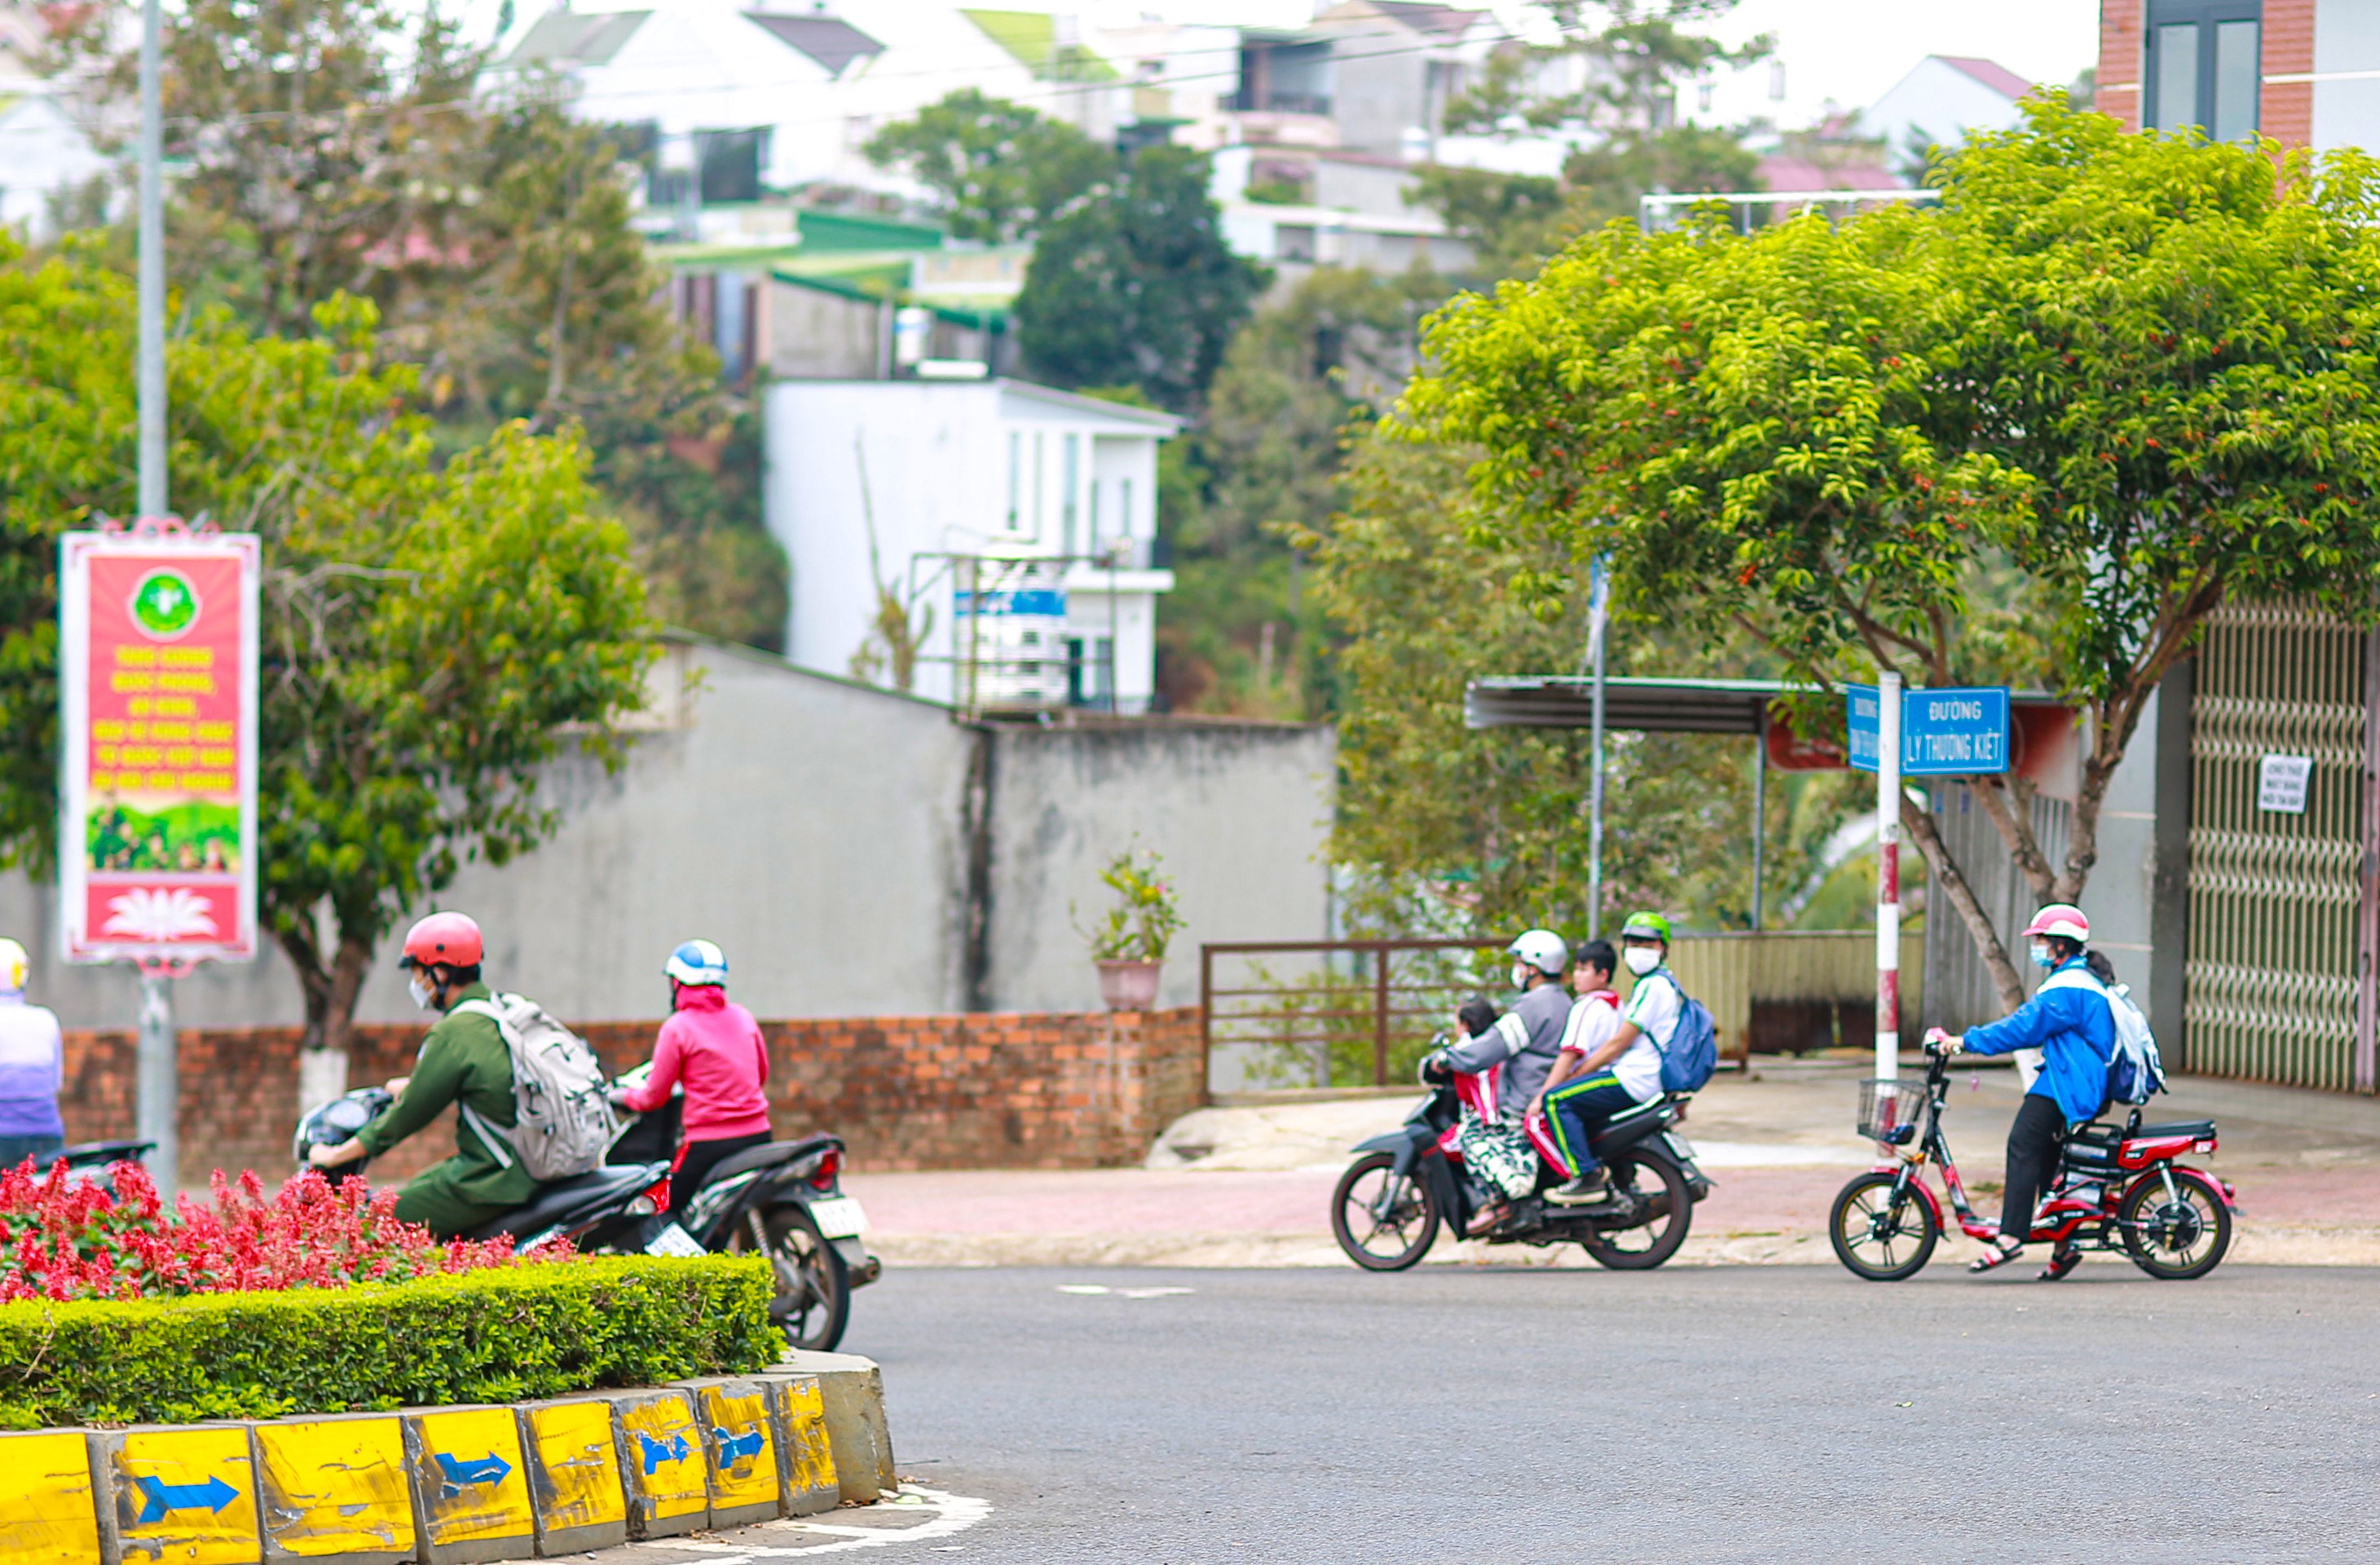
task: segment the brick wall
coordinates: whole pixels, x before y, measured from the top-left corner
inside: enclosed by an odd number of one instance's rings
[[[2142,84],[2143,58],[2143,0],[2101,0],[2099,52],[2095,75],[2096,108],[2119,119],[2128,132],[2138,130],[2143,111]]]
[[[2144,0],[2101,0],[2096,107],[2120,119],[2127,130],[2137,130],[2142,121],[2145,32]],[[2261,74],[2266,78],[2313,72],[2316,0],[2264,0],[2261,27]],[[2313,85],[2308,82],[2267,82],[2260,89],[2259,121],[2261,131],[2292,146],[2311,142]]]
[[[948,1168],[1083,1168],[1136,1163],[1167,1122],[1206,1100],[1198,1013],[1195,1007],[1146,1013],[987,1014],[769,1021],[762,1024],[771,1049],[770,1105],[779,1135],[831,1129],[845,1137],[855,1168],[882,1170]],[[182,1174],[192,1188],[213,1170],[252,1168],[270,1179],[285,1173],[297,1111],[298,1033],[294,1027],[185,1030],[180,1042]],[[63,1108],[70,1142],[133,1134],[134,1040],[130,1032],[68,1032]],[[358,1028],[349,1067],[353,1084],[379,1082],[409,1070],[423,1028],[378,1025]],[[654,1022],[581,1024],[579,1029],[615,1073],[649,1056]],[[373,1166],[376,1180],[399,1181],[453,1151],[452,1114]]]

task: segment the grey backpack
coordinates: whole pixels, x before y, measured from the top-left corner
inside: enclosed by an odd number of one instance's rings
[[[458,1110],[503,1164],[510,1166],[509,1150],[532,1177],[543,1183],[588,1172],[599,1167],[622,1129],[607,1098],[605,1073],[590,1047],[532,1001],[516,994],[495,993],[489,1001],[462,1001],[452,1009],[484,1015],[494,1021],[507,1046],[513,1071],[516,1124],[510,1131],[492,1125],[465,1104]]]

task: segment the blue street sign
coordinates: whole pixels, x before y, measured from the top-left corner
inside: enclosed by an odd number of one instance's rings
[[[2010,693],[2004,686],[1905,690],[1902,695],[1900,768],[1903,776],[1961,776],[2005,773],[2010,769]],[[1878,698],[1876,686],[1849,685],[1846,688],[1849,759],[1854,769],[1872,771],[1877,769]]]

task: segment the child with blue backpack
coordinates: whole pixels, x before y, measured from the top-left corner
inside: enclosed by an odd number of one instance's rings
[[[1621,958],[1635,977],[1629,1001],[1599,1040],[1582,1051],[1566,1052],[1541,1101],[1574,1177],[1546,1195],[1554,1206],[1592,1207],[1611,1202],[1608,1176],[1591,1149],[1592,1137],[1618,1113],[1663,1096],[1663,1051],[1685,1014],[1689,1001],[1665,964],[1672,931],[1669,921],[1658,913],[1639,912],[1630,915],[1621,932]],[[1588,950],[1600,946],[1609,961],[1609,947],[1597,940]],[[1611,976],[1608,966],[1601,977],[1607,986]]]

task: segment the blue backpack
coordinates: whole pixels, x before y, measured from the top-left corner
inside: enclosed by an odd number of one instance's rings
[[[1705,1004],[1686,996],[1675,978],[1666,968],[1659,970],[1678,991],[1682,1004],[1679,1016],[1667,1041],[1656,1040],[1661,1060],[1660,1083],[1666,1092],[1696,1092],[1703,1088],[1715,1072],[1717,1060],[1715,1022]]]

